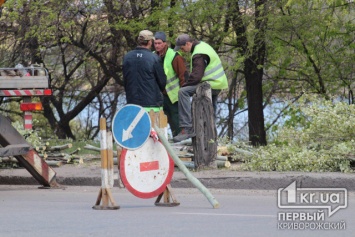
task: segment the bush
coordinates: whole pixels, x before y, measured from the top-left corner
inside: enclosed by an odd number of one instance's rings
[[[290,109],[291,113],[288,113],[287,121],[276,131],[275,137],[267,146],[261,147],[255,149],[252,156],[246,158],[243,167],[246,170],[271,171],[294,171],[321,172],[332,171],[351,172],[350,159],[355,157],[355,143],[353,139],[355,134],[355,105],[349,105],[345,103],[334,100],[327,100],[314,96],[304,95],[300,101],[296,104],[291,105]]]

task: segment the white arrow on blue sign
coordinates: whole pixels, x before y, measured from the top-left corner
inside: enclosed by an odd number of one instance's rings
[[[142,146],[147,140],[150,134],[151,128],[151,123],[150,118],[148,114],[143,107],[137,105],[129,104],[120,109],[116,114],[113,120],[112,126],[112,130],[113,136],[116,142],[121,146],[127,149],[133,150],[138,148]]]

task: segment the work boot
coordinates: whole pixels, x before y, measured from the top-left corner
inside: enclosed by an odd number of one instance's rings
[[[193,130],[193,128],[189,127],[185,127],[187,128],[182,128],[180,133],[177,136],[173,137],[173,141],[176,142],[180,142],[189,138],[195,137],[196,135]]]

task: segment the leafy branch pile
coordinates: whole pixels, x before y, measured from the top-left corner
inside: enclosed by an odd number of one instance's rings
[[[40,135],[43,130],[25,130],[22,122],[17,121],[12,123],[12,125],[26,140],[33,148],[33,149],[37,151],[38,155],[46,161],[48,165],[53,166],[60,166],[64,164],[77,164],[83,163],[83,158],[79,154],[81,150],[80,146],[84,142],[75,142],[73,146],[73,140],[69,139],[59,139],[54,136],[46,141],[42,139]],[[19,166],[18,160],[11,156],[9,157],[0,157],[0,168],[18,168]]]
[[[273,139],[267,146],[257,148],[253,151],[253,155],[245,158],[243,166],[244,170],[271,171],[295,171],[318,172],[335,171],[348,172],[352,171],[351,164],[355,159],[355,105],[351,105],[335,100],[327,100],[308,95],[304,95],[297,103],[292,105],[285,117],[286,121],[282,126],[277,129]]]
[[[12,125],[26,140],[28,142],[34,147],[39,146],[42,144],[42,139],[38,131],[36,130],[28,130],[24,129],[24,126],[22,121],[16,121],[12,123]]]

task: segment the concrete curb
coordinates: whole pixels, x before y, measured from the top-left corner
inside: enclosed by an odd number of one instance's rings
[[[355,184],[353,176],[339,177],[327,177],[324,175],[306,176],[308,175],[282,175],[282,177],[276,175],[273,177],[269,175],[260,175],[259,175],[243,177],[244,176],[226,177],[212,177],[214,178],[198,177],[198,178],[207,188],[222,189],[236,189],[275,190],[286,187],[293,182],[297,180],[297,186],[304,188],[345,188],[349,191],[355,191]],[[60,185],[67,186],[101,186],[101,177],[57,177],[57,181]],[[33,177],[17,176],[0,176],[0,185],[40,185]],[[185,177],[172,178],[171,186],[175,188],[195,188]],[[115,187],[118,187],[118,181],[116,178],[115,183]]]

